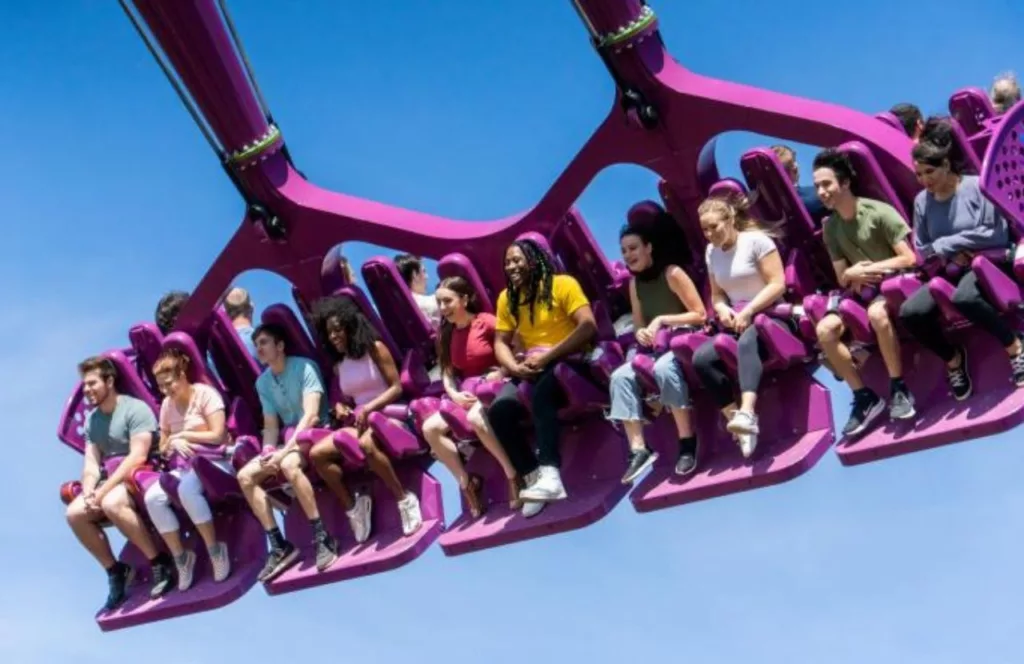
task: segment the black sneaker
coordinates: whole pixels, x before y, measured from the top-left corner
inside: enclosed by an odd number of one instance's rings
[[[331,536],[326,536],[315,541],[316,561],[317,570],[322,573],[333,564],[338,558],[338,546],[336,541]]]
[[[915,403],[913,396],[904,388],[899,388],[892,391],[890,399],[889,415],[891,420],[907,420],[912,419],[916,416]]]
[[[697,466],[697,461],[695,453],[689,450],[685,450],[680,452],[679,456],[675,465],[674,471],[677,476],[686,476],[694,472]]]
[[[294,545],[286,541],[282,548],[275,548],[271,550],[264,566],[261,570],[257,578],[258,582],[268,582],[283,572],[290,566],[297,561],[299,555],[299,551]]]
[[[630,452],[629,462],[625,473],[621,480],[622,484],[630,484],[643,472],[653,464],[658,457],[657,453],[652,452],[649,448],[645,447],[642,449]]]
[[[843,436],[854,437],[866,431],[871,424],[876,419],[884,412],[885,404],[883,400],[872,391],[867,389],[855,391],[851,414],[842,431]]]
[[[108,577],[109,589],[108,596],[104,605],[104,609],[108,611],[112,610],[121,604],[127,597],[127,590],[134,578],[135,570],[130,566],[120,562],[115,564],[115,569],[108,572]]]
[[[1010,358],[1010,363],[1012,378],[1012,380],[1017,387],[1024,387],[1024,351]]]
[[[962,348],[960,350],[961,362],[959,367],[954,369],[947,368],[947,379],[951,389],[952,394],[955,400],[960,401],[965,400],[971,396],[973,388],[968,369],[968,363],[966,350]]]
[[[171,563],[161,559],[153,564],[151,570],[153,584],[150,593],[150,597],[154,599],[162,596],[171,588],[175,581],[174,574],[174,569]]]

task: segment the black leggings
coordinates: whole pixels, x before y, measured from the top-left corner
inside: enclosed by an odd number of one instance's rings
[[[900,306],[899,318],[903,325],[916,341],[947,363],[956,358],[957,350],[944,336],[938,305],[926,286],[920,288]],[[1012,345],[1016,338],[1014,331],[1002,318],[999,313],[985,298],[979,287],[977,274],[970,270],[960,281],[952,297],[952,303],[963,316],[981,329],[987,331],[1005,347]]]
[[[704,387],[711,393],[719,408],[723,408],[735,402],[733,385],[725,364],[714,347],[713,341],[708,341],[696,350],[693,360],[693,365]],[[766,348],[755,326],[751,324],[738,338],[738,368],[740,392],[757,392],[763,373],[763,363],[766,353]],[[772,319],[771,324],[786,327],[782,322]]]
[[[535,457],[522,426],[525,409],[518,399],[517,390],[518,380],[507,383],[501,390],[487,411],[488,420],[498,440],[506,451],[518,474],[524,476],[541,465],[560,467],[558,409],[563,401],[562,390],[554,374],[556,362],[546,367],[533,383],[531,407],[539,454]]]

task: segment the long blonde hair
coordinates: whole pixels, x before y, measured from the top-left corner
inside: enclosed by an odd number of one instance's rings
[[[772,229],[766,229],[750,214],[751,202],[747,196],[738,196],[722,197],[716,196],[705,199],[698,207],[698,216],[702,217],[707,214],[716,214],[722,218],[731,220],[736,230],[740,232],[754,230],[758,230],[772,235]]]

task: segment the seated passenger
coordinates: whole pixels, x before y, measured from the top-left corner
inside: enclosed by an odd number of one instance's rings
[[[855,173],[848,156],[833,149],[826,149],[817,155],[813,164],[815,185],[824,205],[833,212],[823,228],[824,240],[840,285],[855,291],[866,286],[878,286],[889,273],[915,265],[917,259],[907,240],[911,228],[893,207],[883,202],[857,196],[850,190]],[[843,435],[855,436],[866,430],[884,410],[885,402],[872,390],[864,385],[848,347],[843,340],[845,332],[843,321],[832,309],[817,325],[817,337],[831,367],[853,390],[854,400],[852,414],[843,429]],[[867,305],[867,313],[890,378],[890,417],[895,420],[911,419],[915,414],[913,398],[903,380],[900,344],[883,297],[879,295]]]
[[[238,287],[234,287],[227,294],[224,301],[225,310],[236,332],[252,356],[256,359],[256,351],[252,341],[253,326],[252,321],[254,309],[248,290]]]
[[[440,315],[436,298],[431,295],[427,294],[427,273],[421,259],[408,254],[401,254],[395,257],[395,266],[402,277],[409,287],[418,307],[433,327],[437,329],[440,325]]]
[[[789,147],[784,145],[775,145],[770,149],[775,153],[790,179],[798,195],[808,212],[811,219],[817,226],[828,213],[818,197],[814,186],[803,186],[799,185],[800,176],[799,169],[796,159],[796,152]]]
[[[521,480],[504,449],[495,437],[486,418],[483,405],[473,393],[460,389],[460,381],[467,378],[483,376],[488,380],[498,380],[504,377],[494,353],[495,315],[479,312],[474,293],[469,283],[461,277],[455,276],[443,280],[435,293],[443,321],[440,329],[438,354],[444,388],[449,398],[467,411],[467,418],[479,440],[500,464],[508,481],[510,508],[517,509],[521,504],[519,493]],[[457,480],[474,518],[480,516],[484,509],[481,497],[481,477],[467,473],[456,444],[449,436],[450,427],[440,413],[434,413],[424,422],[422,432],[436,457],[450,470]]]
[[[195,456],[198,446],[219,446],[225,443],[225,404],[217,390],[206,384],[191,384],[187,376],[190,359],[174,349],[163,352],[152,367],[158,386],[164,394],[159,416],[160,436],[159,451],[166,459],[175,456],[185,461]],[[217,540],[211,509],[204,496],[201,481],[194,471],[189,469],[171,471],[179,479],[178,494],[181,503],[207,548],[215,582],[223,581],[230,574],[230,560],[226,545]],[[179,591],[186,591],[192,584],[196,559],[195,553],[182,545],[179,524],[168,495],[157,481],[146,492],[145,501],[151,520],[167,545],[175,563]],[[169,589],[172,579],[168,576],[157,577],[154,573],[154,586],[150,596],[157,597]],[[233,474],[230,461],[223,459],[213,463],[226,472]]]
[[[922,113],[916,105],[908,103],[901,103],[891,107],[890,112],[898,118],[902,124],[907,135],[916,143],[919,139],[924,127],[924,121]]]
[[[333,403],[333,412],[336,420],[344,425],[342,429],[357,438],[369,468],[381,479],[396,498],[404,535],[411,536],[423,523],[418,499],[415,494],[405,490],[389,458],[380,450],[368,425],[368,416],[399,400],[403,390],[394,358],[369,321],[356,304],[347,297],[333,296],[318,300],[313,307],[313,318],[321,343],[335,361],[334,372],[340,389],[344,396],[352,400],[354,407],[344,403]],[[326,485],[342,504],[357,542],[364,543],[371,534],[372,498],[367,493],[354,497],[343,481],[342,458],[334,443],[333,435],[316,442],[309,452],[310,461]]]
[[[556,274],[547,254],[532,240],[516,240],[505,252],[504,263],[507,285],[498,297],[495,345],[495,357],[513,381],[505,385],[488,410],[488,418],[494,432],[526,486],[518,496],[527,503],[522,510],[527,517],[539,513],[545,502],[566,498],[560,474],[560,426],[558,420],[558,404],[562,395],[554,370],[559,363],[569,360],[572,355],[589,350],[598,329],[589,302],[577,280],[567,274]],[[523,381],[532,383],[532,414],[539,457],[525,443],[525,434],[520,425],[525,411],[517,396],[517,384]],[[521,360],[513,354],[510,344],[517,332],[527,355]]]
[[[1017,103],[1021,100],[1021,90],[1020,85],[1015,74],[1011,72],[1005,72],[996,77],[990,90],[990,99],[997,113],[1002,114],[1006,112]]]
[[[81,362],[78,368],[85,398],[95,409],[89,415],[84,425],[85,443],[81,493],[67,506],[66,515],[68,523],[82,545],[107,571],[110,589],[104,608],[111,610],[123,602],[135,573],[132,567],[116,559],[99,524],[106,517],[150,561],[155,579],[171,575],[172,561],[166,553],[159,552],[150,536],[146,525],[137,513],[125,483],[134,471],[146,462],[152,450],[157,421],[149,407],[141,400],[116,391],[117,369],[108,358],[92,357]],[[123,457],[115,470],[108,475],[105,467],[108,461],[117,457]]]
[[[623,423],[630,450],[630,460],[621,482],[629,484],[658,458],[647,446],[643,434],[643,395],[631,362],[637,352],[652,353],[656,336],[662,328],[703,325],[706,317],[703,301],[692,280],[681,268],[664,260],[665,247],[654,247],[648,230],[627,226],[620,231],[620,243],[624,261],[632,276],[629,288],[633,322],[638,348],[630,348],[625,362],[611,374],[609,420]],[[654,374],[659,390],[658,401],[670,410],[676,426],[679,442],[679,454],[675,468],[676,475],[687,475],[696,468],[697,443],[691,418],[688,387],[681,369],[672,352],[667,350],[658,358],[654,366]]]
[[[914,200],[914,244],[925,259],[937,256],[966,268],[970,266],[974,254],[980,250],[1006,248],[1008,256],[998,265],[1009,272],[1012,268],[1009,253],[1010,240],[1007,221],[981,192],[978,176],[962,174],[963,156],[951,133],[949,125],[942,120],[930,119],[920,141],[914,148],[912,155],[918,180],[925,187]],[[965,349],[952,346],[943,333],[938,305],[927,287],[922,287],[901,305],[899,316],[906,329],[920,344],[934,353],[946,363],[948,380],[955,400],[963,400],[971,396],[972,388]],[[959,312],[972,323],[996,338],[1008,353],[1014,384],[1024,387],[1024,358],[1020,337],[987,300],[979,288],[977,275],[969,270],[960,280],[952,300]]]
[[[348,284],[352,285],[356,285],[356,276],[350,262],[347,257],[339,254],[339,264]]]
[[[694,368],[717,403],[727,421],[727,429],[735,435],[744,456],[749,458],[756,449],[758,429],[756,410],[757,391],[762,377],[765,347],[753,323],[754,316],[775,304],[785,292],[784,272],[781,257],[771,237],[759,228],[748,212],[749,203],[745,200],[734,202],[714,198],[703,201],[698,209],[701,227],[709,243],[706,258],[712,294],[712,300],[718,323],[726,332],[738,337],[738,368],[741,397],[739,406],[735,403],[733,385],[724,364],[710,339],[694,353]],[[771,324],[783,326],[782,322],[774,319]]]
[[[183,291],[170,291],[163,296],[159,301],[154,316],[156,325],[162,334],[166,335],[173,331],[176,323],[177,318],[183,308],[190,298],[190,293]]]
[[[316,550],[316,564],[319,570],[326,569],[337,558],[337,545],[324,528],[318,509],[313,487],[303,471],[306,461],[295,438],[305,429],[327,422],[327,401],[319,367],[308,358],[288,355],[285,345],[286,333],[279,325],[266,323],[257,327],[252,336],[260,362],[267,367],[257,379],[256,386],[263,414],[262,442],[264,453],[249,462],[238,473],[239,484],[254,514],[264,528],[270,544],[270,554],[258,577],[261,582],[270,581],[298,560],[299,550],[284,538],[276,524],[267,495],[261,484],[281,473],[290,484],[301,509],[310,521]]]

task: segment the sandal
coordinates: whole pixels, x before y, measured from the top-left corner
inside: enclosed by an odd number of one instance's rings
[[[512,510],[517,510],[521,508],[524,502],[520,499],[519,494],[523,487],[522,479],[518,475],[512,478],[507,478],[509,497],[509,508]]]
[[[462,488],[462,492],[468,506],[471,515],[474,519],[480,517],[484,511],[482,497],[482,479],[479,475],[471,474],[468,479],[467,485]]]

